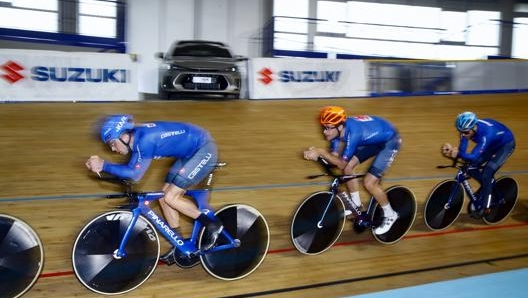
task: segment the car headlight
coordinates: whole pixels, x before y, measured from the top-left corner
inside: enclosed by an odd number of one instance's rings
[[[170,70],[176,70],[183,69],[180,66],[168,63],[161,63],[160,67],[161,69]]]
[[[234,66],[230,66],[232,67],[229,67],[225,69],[224,70],[224,71],[229,72],[236,72],[238,71],[238,67]]]

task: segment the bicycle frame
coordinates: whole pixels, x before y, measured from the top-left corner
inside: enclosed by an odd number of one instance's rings
[[[445,209],[448,209],[450,207],[455,195],[458,190],[458,187],[462,186],[468,198],[473,205],[478,209],[482,208],[481,204],[483,203],[481,198],[477,197],[473,189],[469,183],[469,181],[471,178],[468,174],[469,170],[476,169],[478,167],[472,167],[466,164],[460,166],[456,166],[456,160],[452,167],[457,167],[458,171],[454,179],[457,182],[452,190],[448,201],[446,204]],[[486,208],[490,208],[492,204],[490,201],[490,206],[486,206]]]
[[[120,243],[119,247],[114,253],[114,257],[118,259],[126,256],[126,246],[135,225],[139,217],[143,215],[163,236],[167,240],[182,253],[188,256],[193,256],[206,253],[198,249],[198,244],[199,234],[202,228],[202,224],[198,221],[194,220],[191,236],[189,239],[184,239],[183,236],[169,226],[169,224],[150,207],[151,203],[158,200],[164,196],[164,192],[145,192],[143,193],[128,193],[138,200],[137,206],[131,210],[132,214],[132,218]],[[204,189],[199,189],[187,190],[185,194],[195,200],[200,210],[212,219],[214,218],[214,210],[208,203],[210,191],[207,187]],[[219,245],[207,250],[207,253],[233,248],[239,246],[239,242],[235,239],[224,229],[221,234],[228,240],[228,244]],[[210,173],[206,185],[210,187],[212,179],[212,173]]]
[[[344,183],[350,180],[360,178],[365,176],[364,174],[352,175],[335,175],[331,169],[332,165],[331,165],[324,159],[320,157],[318,160],[325,170],[325,174],[313,175],[307,178],[316,178],[322,176],[329,176],[333,177],[332,181],[330,185],[329,190],[332,194],[326,205],[325,210],[321,216],[321,218],[318,222],[318,227],[320,228],[322,227],[322,223],[331,205],[331,203],[339,192],[339,186]],[[359,216],[363,213],[358,206],[353,205],[353,209],[355,213]],[[373,200],[371,197],[367,211],[369,215],[374,206]]]

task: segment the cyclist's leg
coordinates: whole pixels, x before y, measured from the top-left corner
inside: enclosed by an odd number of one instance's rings
[[[167,212],[163,211],[166,217],[173,216],[174,213],[178,211],[191,218],[198,221],[209,230],[212,236],[211,243],[204,246],[212,246],[216,240],[223,227],[219,222],[213,220],[208,216],[200,211],[194,203],[183,197],[188,188],[199,183],[213,170],[217,160],[217,145],[213,142],[209,142],[197,151],[192,157],[185,159],[181,159],[175,162],[171,168],[165,179],[166,187],[164,187],[165,195],[162,199],[167,206]],[[167,217],[169,224],[173,225]],[[179,226],[179,223],[173,223]]]
[[[393,210],[385,192],[381,187],[380,181],[382,176],[391,165],[399,151],[401,140],[401,138],[397,135],[384,144],[384,145],[380,152],[378,153],[368,171],[368,173],[363,182],[365,187],[373,196],[378,202],[383,211],[384,218],[381,224],[375,229],[375,233],[379,235],[388,232],[398,217],[398,213]]]
[[[166,182],[163,187],[163,191],[166,195],[159,200],[160,206],[163,212],[165,218],[169,224],[171,228],[175,229],[179,229],[180,225],[180,218],[179,213],[176,208],[170,205],[166,201],[166,197],[168,197],[167,193],[171,184]],[[172,168],[182,168],[182,160],[178,160],[173,164]],[[171,196],[175,196],[172,193]],[[172,201],[173,199],[169,200]]]
[[[360,198],[359,191],[359,184],[357,179],[351,179],[345,183],[347,191],[344,195],[344,202],[347,210],[355,209],[360,212],[364,211],[363,210],[363,206]],[[355,174],[354,170],[360,162],[357,156],[353,156],[348,163],[343,172],[346,175],[351,175]]]
[[[492,188],[494,181],[494,175],[502,166],[511,155],[513,153],[515,146],[514,142],[511,142],[496,151],[489,160],[486,164],[482,171],[481,190],[480,194],[484,201],[484,206],[486,209],[490,208],[491,202],[492,192]]]
[[[359,146],[347,165],[344,170],[344,174],[349,175],[355,174],[354,169],[360,164],[372,157],[377,155],[381,151],[382,147],[374,145],[375,146]],[[354,204],[363,209],[359,194],[359,184],[357,179],[353,179],[346,182],[347,188],[350,194],[350,197],[354,203]]]
[[[168,184],[164,198],[165,202],[171,207],[192,218],[197,219],[201,213],[193,202],[184,199],[184,195],[187,189],[199,183],[213,170],[217,160],[217,145],[213,142],[209,142],[201,148],[192,156],[188,158],[180,159],[174,163],[165,179],[166,185]]]

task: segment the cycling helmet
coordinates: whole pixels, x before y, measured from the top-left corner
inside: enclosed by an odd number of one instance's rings
[[[110,115],[103,121],[100,132],[101,134],[101,138],[104,143],[107,143],[112,140],[117,139],[121,136],[121,134],[125,132],[134,128],[133,119],[132,115],[121,114],[123,115]]]
[[[347,117],[345,110],[341,107],[337,106],[325,106],[327,107],[323,107],[320,113],[320,124],[323,125],[331,125],[336,126],[346,121]]]
[[[462,113],[457,116],[455,123],[455,125],[458,131],[467,131],[473,129],[473,128],[477,123],[478,119],[475,113],[467,111]]]

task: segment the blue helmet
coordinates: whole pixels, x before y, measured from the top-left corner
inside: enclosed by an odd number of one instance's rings
[[[132,115],[123,114],[121,115],[110,115],[103,121],[100,132],[101,134],[101,138],[104,143],[107,143],[112,140],[117,139],[121,136],[121,134],[125,132],[134,128],[133,119]]]
[[[473,129],[476,124],[477,124],[478,120],[476,114],[472,112],[467,111],[458,115],[455,122],[455,125],[458,131],[467,131]]]

